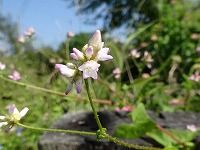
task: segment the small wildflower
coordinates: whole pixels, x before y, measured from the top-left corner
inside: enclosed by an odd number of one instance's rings
[[[120,68],[115,68],[112,73],[113,73],[114,77],[117,79],[119,79],[121,76],[121,72]]]
[[[173,98],[175,99],[170,100],[168,103],[171,105],[178,106],[179,105],[183,105],[184,103],[185,102],[181,99]]]
[[[100,65],[98,62],[99,61],[104,61],[109,60],[114,58],[110,55],[108,55],[109,49],[110,48],[104,47],[104,42],[102,42],[101,36],[101,32],[98,30],[97,30],[90,39],[88,43],[82,48],[82,51],[78,50],[77,48],[73,48],[72,50],[72,54],[71,52],[70,55],[73,60],[74,65],[73,63],[68,63],[68,65],[56,64],[55,68],[59,70],[61,73],[62,74],[69,78],[71,78],[70,80],[70,84],[69,84],[67,89],[65,93],[68,94],[71,90],[73,86],[74,83],[76,86],[77,93],[80,93],[82,85],[83,79],[91,78],[96,79],[97,79],[98,76],[97,73],[99,69]],[[70,64],[72,65],[70,67],[69,64]]]
[[[2,116],[0,116],[0,120],[1,120],[0,124],[0,128],[4,126],[9,125],[10,128],[16,123],[18,122],[25,116],[29,109],[26,107],[22,109],[23,110],[19,112],[17,108],[16,108],[14,104],[12,105],[10,105],[8,111],[8,115]]]
[[[83,62],[84,58],[84,54],[79,50],[75,48],[73,48],[73,53],[70,53],[70,55],[73,59],[78,60],[82,60]]]
[[[74,37],[75,34],[72,32],[67,32],[67,37],[70,38]]]
[[[21,79],[21,76],[19,72],[15,70],[14,70],[11,75],[7,76],[12,80],[13,80],[17,81]]]
[[[97,74],[99,66],[100,68],[100,63],[99,65],[96,61],[92,60],[86,62],[78,68],[79,70],[83,72],[83,78],[86,79],[90,77],[94,79],[97,79]]]
[[[0,63],[0,70],[4,70],[6,67],[6,65],[1,62]]]
[[[68,65],[58,64],[56,64],[55,66],[55,70],[56,69],[61,72],[61,74],[69,78],[74,76],[76,71],[75,69],[72,69],[72,66],[71,67],[70,69],[69,64]],[[72,64],[70,64],[70,65],[74,65]]]
[[[194,33],[191,34],[191,39],[194,40],[198,40],[200,36],[198,35],[200,34]]]
[[[144,48],[148,46],[148,43],[144,42],[143,41],[140,45],[141,48]]]
[[[150,76],[151,75],[147,73],[143,73],[142,76],[142,78],[149,78]]]
[[[152,68],[152,64],[151,64],[153,61],[152,55],[147,51],[145,51],[144,54],[143,60],[147,63],[147,67],[150,68]]]
[[[158,40],[158,36],[155,34],[154,33],[151,37],[151,41],[155,42],[156,41]]]
[[[193,81],[198,82],[200,81],[200,73],[198,72],[196,72],[190,76],[189,79]]]
[[[196,49],[197,52],[200,56],[200,47],[199,45]]]
[[[118,108],[120,107],[115,108],[115,112],[121,112],[122,111],[127,112],[131,112],[133,108],[131,107],[133,106],[128,105],[126,106],[125,106],[121,108]]]
[[[30,37],[34,35],[35,33],[35,29],[33,27],[29,27],[24,33],[25,36]]]
[[[140,52],[137,51],[137,49],[133,49],[133,51],[132,49],[130,55],[134,58],[139,58],[141,56]]]
[[[23,36],[19,36],[17,40],[18,42],[24,44],[25,42],[25,37]]]
[[[191,125],[187,125],[186,128],[191,131],[194,132],[196,132],[197,131],[197,127],[193,124],[189,124]]]

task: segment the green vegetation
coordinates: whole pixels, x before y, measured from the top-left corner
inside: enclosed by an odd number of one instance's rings
[[[127,138],[134,138],[146,135],[153,138],[168,149],[176,149],[186,145],[192,150],[194,145],[190,141],[195,137],[197,132],[184,131],[171,129],[170,131],[176,138],[170,137],[160,130],[158,130],[157,126],[146,113],[146,108],[155,111],[167,111],[174,112],[180,110],[187,111],[200,112],[200,57],[200,9],[196,2],[170,0],[166,2],[162,0],[151,4],[151,8],[147,9],[147,4],[143,4],[138,1],[136,6],[143,8],[139,11],[130,10],[128,13],[136,12],[139,15],[148,15],[144,18],[140,18],[136,24],[128,19],[128,26],[135,29],[131,29],[125,41],[118,41],[114,38],[108,37],[103,38],[105,42],[106,46],[110,48],[110,52],[113,57],[112,61],[102,63],[100,68],[98,80],[90,82],[92,92],[92,96],[95,100],[97,108],[105,108],[111,110],[128,106],[134,110],[129,114],[136,123],[120,125],[116,132],[116,136]],[[44,47],[36,48],[33,43],[35,39],[31,37],[24,43],[17,42],[18,33],[13,22],[7,19],[8,18],[0,15],[0,42],[4,42],[10,47],[8,52],[4,51],[4,47],[0,47],[0,62],[6,64],[6,69],[0,71],[0,114],[5,114],[7,106],[14,103],[20,108],[27,106],[30,110],[27,115],[22,121],[29,125],[39,127],[48,127],[66,112],[85,110],[91,110],[85,89],[78,96],[74,90],[67,96],[63,95],[69,82],[65,77],[61,77],[54,69],[54,64],[59,63],[66,64],[69,60],[68,54],[73,47],[80,48],[88,41],[90,33],[82,33],[70,38],[63,40],[58,49],[54,49],[50,47]],[[37,149],[37,140],[42,133],[30,130],[14,127],[10,131],[0,132],[0,144],[5,149]],[[118,19],[115,11],[112,17],[118,20],[111,20],[106,20],[110,29],[117,28],[123,24],[123,14]],[[21,81],[12,81],[8,77],[14,69],[21,73]],[[82,12],[91,5],[91,10],[95,10],[98,4],[94,3],[83,6]],[[126,0],[126,4],[122,5],[122,9],[129,4],[133,0]],[[115,9],[117,1],[113,0],[114,1],[112,9]],[[116,74],[113,70],[117,68],[120,68]],[[126,18],[130,18],[131,14],[127,14]],[[151,18],[145,23],[145,19]],[[112,2],[107,0],[108,5]],[[152,15],[147,13],[151,11]]]

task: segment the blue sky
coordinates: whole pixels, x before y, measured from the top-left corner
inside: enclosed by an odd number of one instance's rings
[[[63,0],[0,0],[2,4],[2,8],[0,8],[1,12],[6,15],[10,15],[14,21],[16,21],[19,25],[19,30],[22,34],[24,30],[30,26],[34,27],[36,31],[36,33],[37,43],[46,45],[48,44],[54,47],[58,47],[57,46],[66,36],[66,32],[71,31],[76,33],[83,32],[92,32],[96,30],[97,29],[101,29],[102,25],[102,22],[100,21],[95,24],[91,25],[87,25],[83,23],[85,21],[86,17],[82,16],[76,16],[76,12],[75,9],[77,8],[69,8],[67,3]]]

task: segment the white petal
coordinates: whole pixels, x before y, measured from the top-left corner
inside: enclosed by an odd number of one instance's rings
[[[0,116],[0,120],[4,120],[5,118],[5,116]]]
[[[89,41],[88,44],[92,46],[96,46],[100,44],[102,42],[101,35],[101,34],[100,30],[96,30],[96,31],[92,36]]]
[[[93,47],[89,46],[91,47],[89,47],[85,50],[85,54],[88,60],[89,59],[92,57],[93,53]]]
[[[73,54],[74,52],[79,60],[83,60],[84,58],[84,54],[82,52],[75,48],[73,48]]]
[[[86,79],[90,77],[94,78],[92,79],[97,79],[97,72],[100,65],[100,63],[99,65],[96,61],[90,60],[92,61],[88,61],[82,65],[78,68],[80,71],[83,71],[83,78]]]
[[[21,118],[25,116],[29,109],[27,107],[23,108],[20,112],[20,114]]]
[[[70,53],[70,57],[75,60],[78,60],[78,58],[76,54],[74,53]]]
[[[0,128],[3,126],[5,126],[9,124],[6,122],[0,122]]]
[[[99,61],[104,61],[109,60],[114,58],[110,55],[108,55],[109,49],[110,48],[103,48],[99,51],[98,51],[96,59]]]
[[[74,76],[75,72],[75,70],[74,69],[70,69],[68,66],[60,64],[56,64],[55,67],[55,68],[61,72],[61,74],[66,75],[64,76],[70,77]]]

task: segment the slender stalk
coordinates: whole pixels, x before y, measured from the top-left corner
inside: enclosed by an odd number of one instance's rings
[[[187,145],[181,141],[172,133],[168,130],[165,129],[158,124],[155,126],[162,132],[168,136],[172,139],[178,144],[183,146],[186,147]]]
[[[48,89],[36,86],[21,82],[17,81],[11,80],[2,76],[3,75],[0,75],[0,79],[2,79],[3,80],[11,83],[14,84],[28,88],[30,88],[44,92],[54,94],[60,96],[66,97],[67,98],[73,98],[73,100],[77,100],[81,101],[81,100],[85,101],[87,99],[83,99],[85,98],[69,95],[67,95],[67,97],[66,96],[64,93],[55,91]],[[112,103],[111,101],[107,100],[102,100],[94,99],[96,100],[92,100],[96,103],[105,104],[107,105],[111,105]]]
[[[127,147],[131,149],[144,150],[162,150],[162,148],[158,148],[145,146],[135,145],[137,144],[131,144],[120,140],[107,134],[106,133],[105,138],[108,139],[110,141],[122,146]]]
[[[34,127],[26,125],[19,123],[15,123],[18,125],[25,128],[33,130],[44,131],[55,132],[59,132],[71,134],[86,135],[92,136],[96,136],[96,133],[94,132],[81,131],[75,130],[70,130],[56,129],[52,129],[44,128]]]
[[[103,128],[100,121],[97,113],[94,106],[91,95],[89,87],[89,84],[87,78],[85,81],[86,89],[89,101],[92,108],[92,110],[94,114],[94,116],[100,131],[103,131]]]

